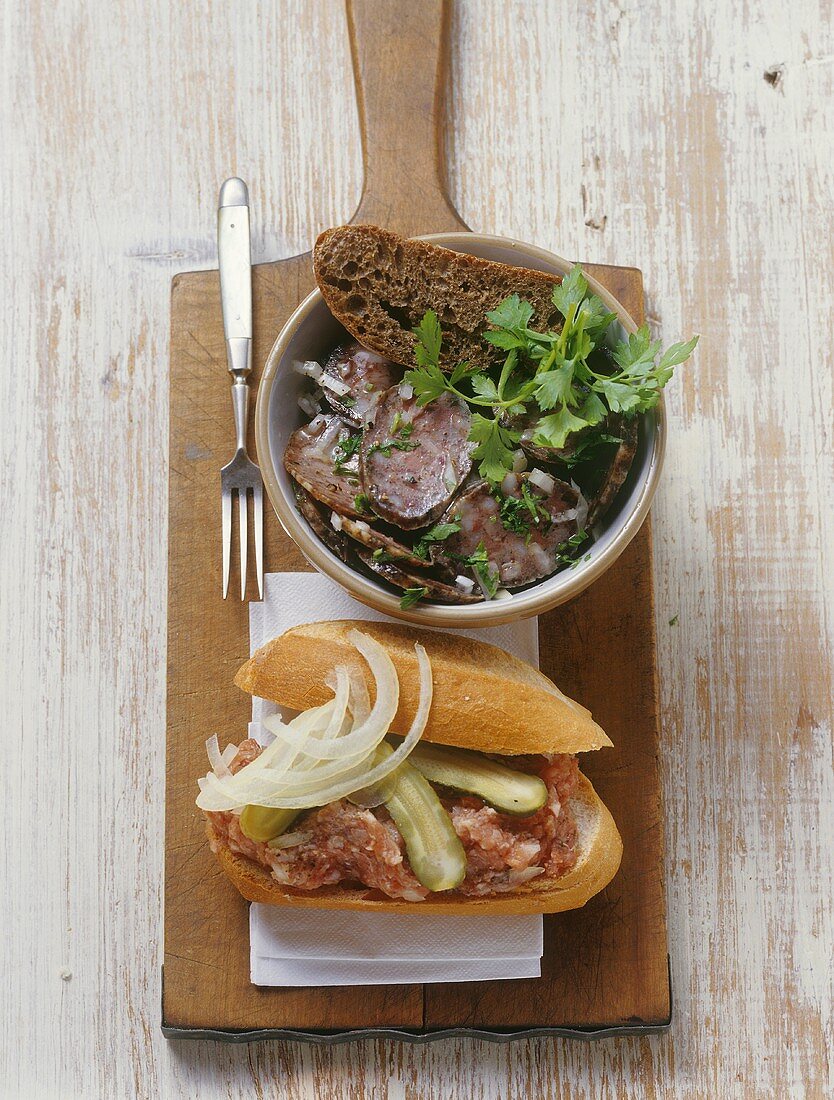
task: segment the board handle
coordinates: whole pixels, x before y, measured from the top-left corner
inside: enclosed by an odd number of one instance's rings
[[[408,236],[437,232],[460,231],[468,228],[454,209],[446,193],[443,147],[444,96],[451,3],[444,0],[347,0],[347,12],[363,151],[364,183],[359,205],[351,221],[355,223],[374,223]]]

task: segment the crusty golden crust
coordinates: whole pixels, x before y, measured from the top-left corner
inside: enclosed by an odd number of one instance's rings
[[[220,839],[209,821],[207,833],[223,869],[243,897],[250,901],[292,907],[387,912],[474,914],[558,912],[581,907],[612,880],[619,867],[622,854],[622,841],[612,817],[585,776],[580,775],[580,783],[570,802],[578,827],[579,860],[570,871],[556,880],[539,877],[509,893],[483,897],[467,897],[451,894],[437,894],[424,901],[412,902],[388,898],[376,891],[344,885],[324,887],[310,891],[294,890],[275,881],[267,870],[245,857],[234,854]]]
[[[355,663],[372,687],[370,672],[348,637],[357,628],[384,645],[396,667],[400,684],[400,704],[393,727],[395,732],[405,732],[414,717],[419,697],[418,667],[413,645],[418,641],[424,644],[432,664],[434,695],[424,739],[438,743],[507,755],[531,753],[576,753],[612,745],[586,708],[564,696],[549,679],[533,667],[494,646],[470,638],[396,624],[344,620],[307,624],[293,628],[261,648],[241,667],[234,680],[238,687],[252,694],[300,711],[323,703],[333,695],[324,680],[337,664]]]

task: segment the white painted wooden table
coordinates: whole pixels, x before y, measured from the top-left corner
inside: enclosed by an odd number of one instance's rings
[[[257,260],[303,251],[319,229],[349,217],[362,186],[352,81],[341,0],[254,3],[4,0],[0,110],[3,217],[2,308],[2,562],[3,802],[0,1093],[10,1097],[590,1097],[767,1097],[832,1095],[834,788],[832,777],[831,631],[834,626],[832,359],[834,127],[832,12],[829,0],[641,0],[589,3],[460,1],[455,9],[448,151],[453,200],[471,227],[531,240],[570,257],[642,267],[651,318],[668,341],[700,330],[698,359],[669,390],[671,432],[665,477],[654,511],[663,715],[670,933],[676,1012],[671,1036],[596,1043],[541,1041],[499,1046],[460,1040],[413,1048],[381,1041],[324,1050],[300,1045],[167,1044],[159,1032],[161,926],[168,295],[173,272],[213,264],[216,187],[232,172],[251,181]]]

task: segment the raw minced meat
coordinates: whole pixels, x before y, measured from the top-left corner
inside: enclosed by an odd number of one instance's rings
[[[242,833],[238,815],[231,811],[208,813],[219,843],[269,869],[277,882],[307,891],[341,882],[357,882],[393,898],[421,901],[431,893],[420,884],[409,865],[403,839],[384,807],[364,810],[343,799],[318,809],[304,812],[290,827],[299,842],[285,848],[271,848],[268,844],[252,841]],[[499,813],[476,797],[439,792],[467,855],[466,878],[458,889],[461,894],[483,896],[507,891],[540,874],[558,878],[576,863],[576,823],[567,803],[579,780],[575,757],[564,755],[550,756],[532,756],[514,759],[512,767],[538,774],[548,786],[548,802],[534,815],[522,818]],[[235,772],[258,756],[261,750],[254,740],[243,741],[230,767]]]

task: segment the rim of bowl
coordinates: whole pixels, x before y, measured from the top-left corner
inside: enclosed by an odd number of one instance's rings
[[[292,500],[287,499],[277,477],[269,440],[270,409],[272,388],[289,341],[314,308],[324,302],[318,287],[299,304],[281,330],[268,355],[257,393],[255,416],[256,451],[268,498],[285,532],[293,540],[309,563],[362,603],[388,616],[419,625],[474,628],[501,624],[538,615],[575,598],[601,576],[616,561],[640,529],[646,517],[658,485],[666,444],[664,396],[653,411],[655,425],[653,442],[644,479],[637,489],[633,507],[620,523],[607,546],[582,567],[547,578],[509,599],[466,605],[419,604],[404,610],[399,607],[399,597],[331,555],[306,527]],[[510,249],[522,257],[531,257],[564,273],[574,265],[553,252],[504,236],[464,232],[427,234],[417,238],[465,253],[474,241]],[[605,302],[629,334],[637,331],[637,324],[618,300],[588,272],[583,272],[592,290]],[[546,591],[544,583],[564,579]]]

